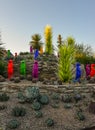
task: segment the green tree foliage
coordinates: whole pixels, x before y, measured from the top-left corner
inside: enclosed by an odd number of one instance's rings
[[[68,37],[64,42],[64,44],[59,47],[59,62],[58,66],[59,64],[58,74],[60,79],[64,82],[68,82],[72,77],[71,66],[75,61],[75,43],[74,45],[75,41],[72,37]]]
[[[0,61],[2,59],[3,55],[4,48],[2,47],[2,43],[0,43]]]
[[[41,41],[41,35],[37,34],[34,34],[32,37],[32,41],[30,41],[30,45],[32,45],[33,49],[38,49],[39,51],[42,46],[43,44]]]
[[[81,44],[77,44],[75,45],[76,51],[76,56],[75,54],[76,61],[81,63],[85,65],[85,64],[90,63],[88,64],[95,63],[95,58],[93,56],[93,51],[91,47],[92,46],[84,45],[83,43]]]

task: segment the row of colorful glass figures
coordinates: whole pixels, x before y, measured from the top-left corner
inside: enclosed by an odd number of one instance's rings
[[[8,73],[8,79],[12,78],[12,77],[14,73],[14,67],[13,60],[9,60],[8,63],[7,71]],[[34,78],[38,78],[38,64],[37,60],[35,60],[33,65],[32,72],[32,77]],[[26,74],[26,64],[24,59],[22,62],[21,60],[20,69],[20,74],[25,76]]]

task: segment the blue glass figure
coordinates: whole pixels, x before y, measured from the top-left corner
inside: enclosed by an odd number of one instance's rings
[[[76,75],[75,79],[76,81],[80,81],[81,75],[81,67],[80,63],[77,63],[76,66]]]
[[[37,48],[34,53],[34,59],[38,59],[37,58],[39,54],[39,52]]]

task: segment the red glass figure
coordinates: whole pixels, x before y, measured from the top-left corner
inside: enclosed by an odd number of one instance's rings
[[[13,75],[13,61],[11,60],[9,60],[8,65],[8,79],[10,79]]]
[[[95,76],[95,64],[91,64],[91,69],[90,76],[93,77]]]

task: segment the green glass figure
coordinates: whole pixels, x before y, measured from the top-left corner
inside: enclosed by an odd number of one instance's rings
[[[26,74],[26,64],[24,60],[22,62],[21,60],[20,69],[20,74],[25,76]]]

